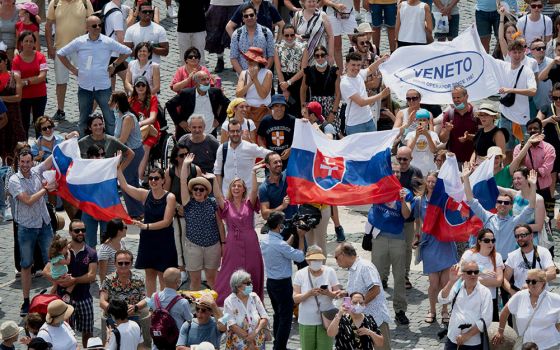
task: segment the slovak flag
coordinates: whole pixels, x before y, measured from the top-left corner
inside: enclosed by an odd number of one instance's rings
[[[378,132],[360,133],[348,136],[341,140],[331,140],[314,128],[310,123],[296,120],[294,136],[287,169],[288,195],[292,204],[318,203],[333,205],[357,205],[389,202],[398,199],[401,186],[398,180],[392,173],[390,148],[399,130],[391,130]]]
[[[100,221],[108,221],[115,218],[122,218],[126,223],[130,223],[131,219],[122,205],[117,191],[117,167],[121,157],[115,157],[103,159],[81,159],[77,138],[72,138],[54,147],[53,154],[53,163],[57,172],[57,179],[58,185],[57,194],[73,205]]]
[[[437,181],[428,205],[422,229],[426,233],[433,235],[440,241],[447,242],[465,242],[483,226],[481,220],[473,214],[466,202],[463,184],[455,156],[448,156],[439,172]],[[493,174],[494,156],[481,163],[469,177],[474,196],[486,210],[494,210],[499,192]]]

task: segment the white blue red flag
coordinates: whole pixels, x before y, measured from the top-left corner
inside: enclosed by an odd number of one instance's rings
[[[436,184],[428,205],[422,229],[426,233],[433,235],[440,241],[448,242],[452,241],[461,242],[467,241],[469,237],[482,228],[482,222],[474,215],[465,201],[464,189],[456,158],[452,156],[448,156],[445,163],[441,166]],[[479,165],[475,171],[469,176],[474,198],[478,199],[482,206],[488,210],[494,210],[498,193],[498,189],[493,176],[494,155]]]
[[[377,203],[384,203],[398,199],[398,194],[401,186],[398,180],[392,173],[390,149],[399,130],[355,134],[340,140],[331,140],[327,138],[310,124],[296,119],[294,138],[287,168],[288,194],[291,204],[317,203],[333,205],[357,205]]]
[[[81,159],[77,138],[72,138],[56,146],[53,151],[53,163],[56,169],[58,186],[57,194],[73,205],[100,221],[108,221],[115,218],[120,218],[130,224],[131,219],[122,205],[117,191],[117,167],[121,157],[115,157],[103,159]]]

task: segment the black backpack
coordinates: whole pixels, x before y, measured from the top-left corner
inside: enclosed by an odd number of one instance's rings
[[[110,2],[105,3],[100,10],[96,11],[92,14],[100,19],[102,23],[101,31],[101,35],[102,34],[111,38],[115,31],[114,29],[108,36],[106,33],[106,19],[112,14],[117,11],[121,12],[122,14],[122,10],[118,7],[113,8],[106,12],[105,14],[105,7],[112,1],[108,1]]]

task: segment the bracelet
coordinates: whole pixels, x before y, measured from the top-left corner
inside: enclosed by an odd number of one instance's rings
[[[290,80],[287,80],[288,87],[289,86],[291,86],[291,84]]]

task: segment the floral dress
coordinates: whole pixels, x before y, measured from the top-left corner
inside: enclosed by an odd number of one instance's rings
[[[302,60],[306,46],[304,42],[296,41],[292,45],[288,45],[284,40],[281,43],[277,44],[276,49],[281,65],[281,69],[284,81],[287,81],[296,75],[302,68]],[[288,88],[290,95],[288,102],[288,113],[298,117],[301,112],[300,90],[302,79],[299,79],[293,82]],[[282,91],[280,87],[280,81],[278,81],[278,92]]]
[[[244,340],[231,330],[231,326],[236,325],[249,333],[253,332],[256,328],[261,318],[269,319],[265,309],[261,301],[256,293],[251,293],[247,301],[246,305],[234,294],[230,294],[224,303],[224,314],[229,314],[230,318],[227,323],[227,327],[226,350],[244,350],[249,349],[249,345],[245,344]],[[261,330],[255,339],[257,349],[265,350],[265,341],[264,330]]]

